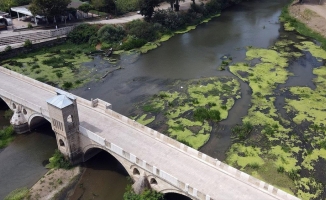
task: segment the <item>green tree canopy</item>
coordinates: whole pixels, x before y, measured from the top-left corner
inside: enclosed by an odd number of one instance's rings
[[[140,5],[140,10],[142,15],[145,16],[146,21],[147,20],[151,19],[152,16],[154,12],[154,8],[159,6],[160,0],[142,0],[140,4],[141,6]]]
[[[87,3],[84,3],[77,8],[88,15],[88,13],[89,11],[94,9],[95,8],[91,5]]]
[[[64,13],[67,8],[67,7],[71,2],[71,0],[32,0],[31,6],[29,8],[33,15],[40,15],[48,17],[53,16],[59,15],[63,13]]]

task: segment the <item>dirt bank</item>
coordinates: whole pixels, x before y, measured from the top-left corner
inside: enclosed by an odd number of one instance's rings
[[[60,196],[61,193],[78,179],[79,175],[81,175],[82,171],[80,167],[76,167],[74,168],[69,170],[59,169],[53,169],[51,170],[47,173],[30,189],[30,193],[29,199],[37,200],[56,199]]]
[[[294,1],[294,3],[289,7],[289,11],[292,17],[296,18],[297,19],[303,23],[308,27],[326,37],[326,1],[322,0],[322,4],[319,4],[319,0],[305,0],[303,4],[299,4],[298,1]]]

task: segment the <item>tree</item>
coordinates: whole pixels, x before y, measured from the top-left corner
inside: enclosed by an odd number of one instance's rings
[[[62,14],[63,13],[64,13],[67,8],[68,4],[72,3],[71,2],[71,0],[54,0],[56,1],[50,0],[32,0],[31,6],[29,8],[33,15],[41,15],[46,17],[46,18]]]
[[[78,9],[87,14],[87,18],[88,17],[88,13],[89,11],[94,9],[95,8],[91,5],[87,3],[84,3],[78,7]]]
[[[141,15],[145,16],[146,21],[147,20],[150,20],[154,12],[154,8],[159,6],[160,1],[158,0],[142,0],[140,9]]]
[[[173,5],[175,1],[176,0],[166,0],[166,2],[170,3],[171,8],[173,11]]]

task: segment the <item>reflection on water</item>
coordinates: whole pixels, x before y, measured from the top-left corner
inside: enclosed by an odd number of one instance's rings
[[[10,192],[18,188],[25,187],[30,187],[38,181],[48,170],[44,167],[42,163],[50,158],[57,146],[54,134],[49,124],[46,124],[29,133],[16,136],[13,142],[0,153],[0,176],[1,174],[0,183],[0,199],[2,199]]]
[[[125,189],[128,183],[127,179],[128,175],[121,164],[112,156],[108,152],[103,151],[98,154],[85,163],[85,167],[86,169],[80,181],[77,185],[74,194],[68,199],[73,200],[106,199],[118,200],[121,199],[125,191]]]

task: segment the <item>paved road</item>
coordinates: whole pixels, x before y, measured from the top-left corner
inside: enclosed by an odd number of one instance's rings
[[[220,168],[218,169],[207,164],[182,151],[152,137],[115,118],[111,116],[104,114],[98,112],[92,108],[79,104],[78,108],[80,120],[80,124],[84,127],[106,139],[106,140],[119,146],[127,152],[131,152],[142,160],[146,160],[149,164],[153,165],[177,178],[184,183],[189,183],[189,185],[210,196],[215,199],[260,199],[264,200],[279,199],[267,192],[257,188],[230,175]],[[4,73],[0,71],[0,88],[4,90],[9,91],[15,95],[20,97],[43,108],[47,109],[47,105],[46,100],[55,95],[55,91],[47,91]],[[290,196],[290,199],[297,199]]]

